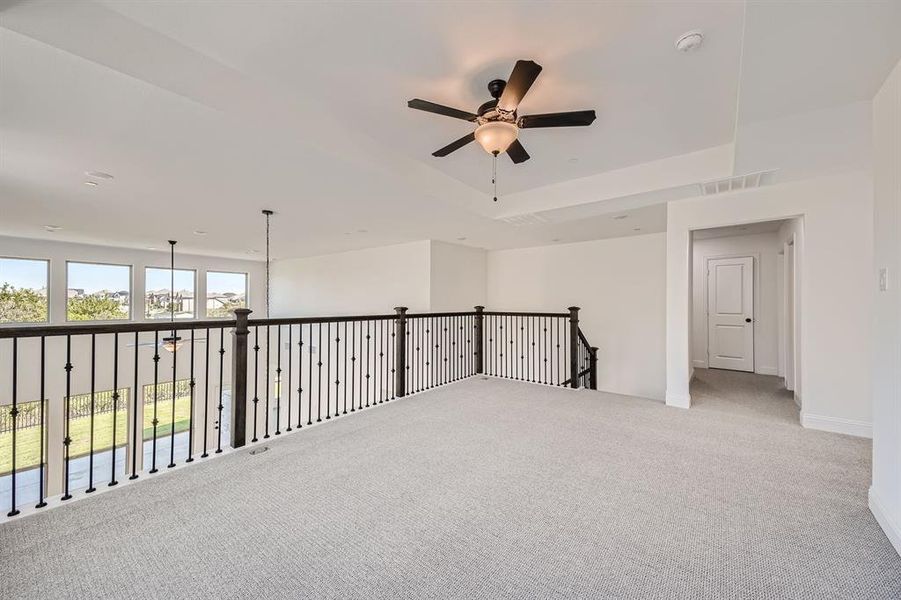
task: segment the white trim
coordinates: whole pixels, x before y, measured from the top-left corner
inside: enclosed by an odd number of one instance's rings
[[[693,363],[693,368],[704,368],[704,369],[708,368],[708,364],[706,360],[695,359],[691,362]]]
[[[778,369],[775,367],[770,367],[762,366],[756,368],[755,373],[763,375],[767,375],[778,376]]]
[[[803,427],[808,428],[866,438],[872,438],[872,423],[842,418],[801,413],[801,423]]]
[[[802,408],[802,399],[800,394],[794,391],[793,392],[793,398],[794,402],[799,410],[799,412]]]
[[[901,555],[901,526],[892,519],[885,508],[885,504],[876,490],[871,486],[868,493],[868,505],[870,510],[878,523],[897,552]]]
[[[676,394],[667,389],[665,399],[666,405],[674,407],[687,409],[690,408],[691,402],[691,398],[690,394]]]

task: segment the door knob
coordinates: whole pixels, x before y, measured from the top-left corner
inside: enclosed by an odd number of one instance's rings
[[[745,318],[745,322],[747,323],[751,323],[752,321],[752,319],[750,318]]]

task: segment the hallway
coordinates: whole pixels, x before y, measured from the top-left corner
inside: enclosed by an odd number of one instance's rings
[[[800,426],[798,406],[794,402],[793,393],[785,389],[782,377],[719,369],[707,369],[695,368],[690,390],[693,410],[728,412],[737,415],[746,415],[776,423]]]

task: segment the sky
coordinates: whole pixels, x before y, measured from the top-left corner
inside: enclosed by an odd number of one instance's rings
[[[104,289],[114,291],[130,289],[130,266],[104,265],[70,262],[68,266],[68,288],[83,288],[87,294]],[[9,283],[18,288],[40,289],[47,286],[47,262],[40,260],[29,260],[0,258],[0,284]],[[207,293],[220,293],[231,292],[239,294],[246,294],[246,275],[237,273],[227,273],[207,272]],[[170,289],[170,269],[161,268],[146,268],[146,290]],[[187,289],[193,291],[195,271],[175,269],[175,285],[177,290]]]

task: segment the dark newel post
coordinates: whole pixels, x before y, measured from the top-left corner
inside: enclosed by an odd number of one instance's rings
[[[240,308],[234,310],[236,321],[233,337],[232,357],[231,414],[231,448],[242,448],[246,443],[247,382],[248,358],[248,315],[253,311]]]
[[[579,307],[569,307],[570,317],[570,384],[572,388],[579,388],[579,373],[578,346],[580,342],[579,337],[579,316],[578,318]]]
[[[591,390],[597,390],[598,379],[597,376],[597,355],[598,347],[590,347],[590,381],[589,385]]]
[[[484,373],[483,352],[483,342],[484,306],[475,306],[475,350],[476,354],[475,359],[475,367],[476,373]]]
[[[395,322],[396,331],[395,342],[396,365],[395,369],[395,389],[397,398],[405,396],[406,372],[406,315],[407,307],[394,307],[397,314],[397,318]]]

